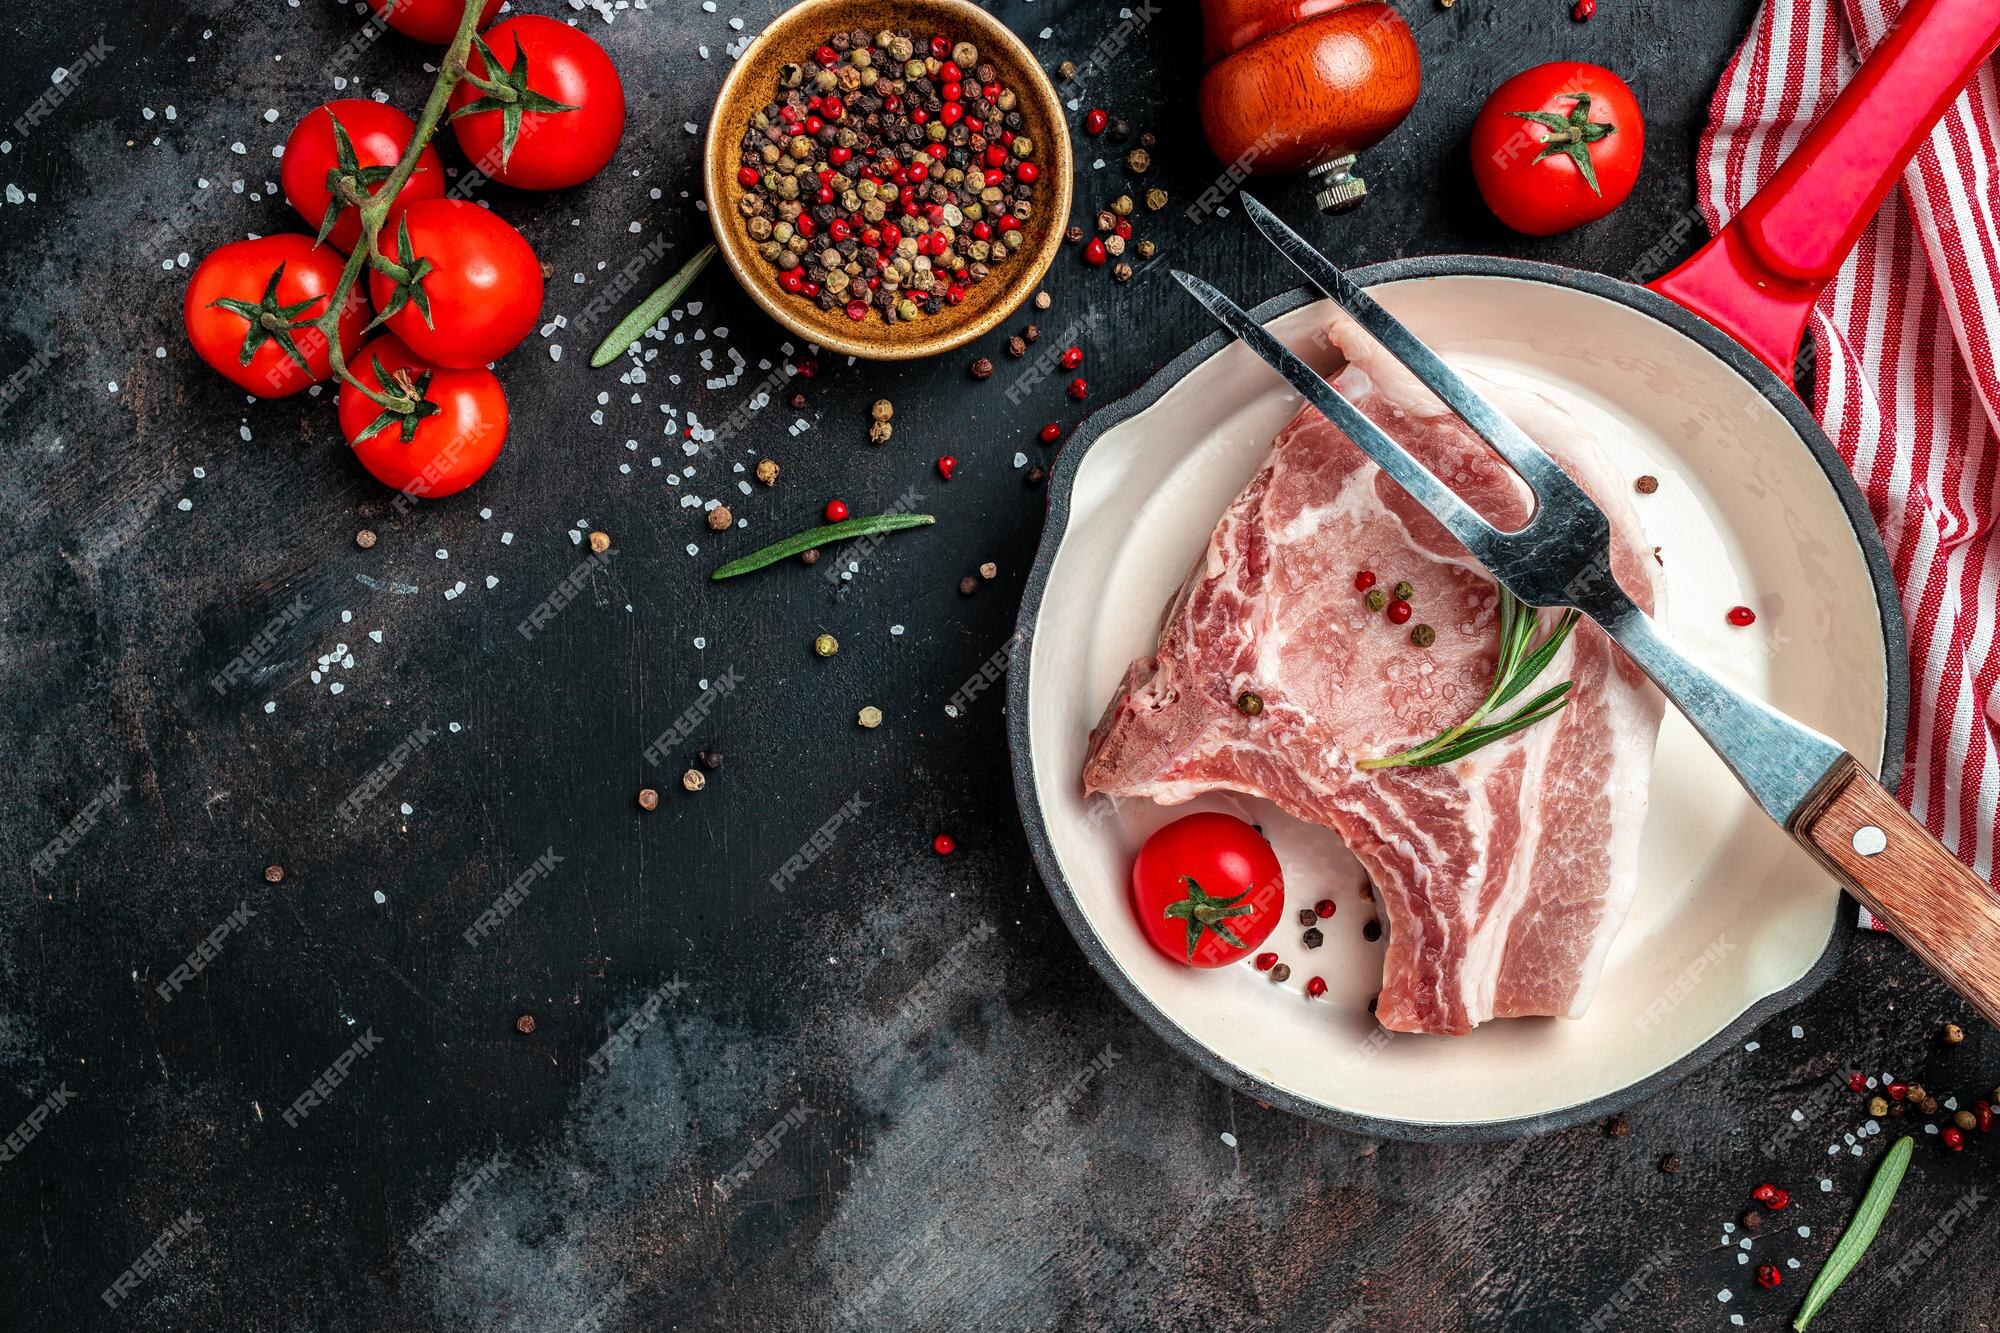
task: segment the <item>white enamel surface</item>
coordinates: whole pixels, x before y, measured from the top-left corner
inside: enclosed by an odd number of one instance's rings
[[[1613,946],[1599,992],[1585,1018],[1494,1022],[1461,1039],[1385,1034],[1366,1011],[1380,980],[1380,949],[1360,933],[1374,906],[1359,897],[1362,874],[1333,834],[1251,798],[1209,797],[1179,807],[1083,800],[1079,778],[1089,734],[1132,658],[1152,650],[1161,611],[1299,399],[1240,345],[1231,345],[1093,446],[1077,473],[1069,522],[1034,630],[1029,725],[1041,812],[1054,853],[1091,927],[1135,986],[1197,1042],[1250,1073],[1310,1101],[1356,1115],[1416,1123],[1474,1123],[1543,1115],[1608,1096],[1675,1063],[1763,999],[1799,980],[1822,954],[1842,908],[1836,888],[1742,793],[1725,768],[1671,707],[1662,731],[1634,909]],[[1539,384],[1595,428],[1629,476],[1656,475],[1661,487],[1637,506],[1666,564],[1668,630],[1723,676],[1837,739],[1878,768],[1884,736],[1886,660],[1868,566],[1832,486],[1781,415],[1700,345],[1638,311],[1587,293],[1515,278],[1459,276],[1405,280],[1372,289],[1382,304],[1461,369]],[[1264,825],[1287,875],[1287,913],[1269,942],[1293,969],[1283,988],[1244,965],[1209,972],[1183,968],[1154,953],[1128,910],[1126,875],[1136,848],[1159,824],[1201,808],[1232,809]],[[1325,319],[1321,305],[1284,315],[1272,328],[1323,371],[1331,358],[1312,336]],[[1319,951],[1303,949],[1294,910],[1327,896],[1339,904]],[[1725,616],[1739,602],[1759,611],[1756,626],[1736,630]],[[1308,1002],[1299,990],[1312,974],[1329,982],[1325,998]]]

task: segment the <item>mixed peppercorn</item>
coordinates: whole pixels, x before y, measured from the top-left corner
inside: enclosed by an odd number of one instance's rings
[[[805,64],[781,67],[779,97],[756,113],[741,140],[739,210],[748,235],[777,271],[782,290],[860,322],[873,311],[890,324],[939,314],[1021,249],[1040,171],[1015,93],[972,44],[937,34],[921,45],[909,29],[870,34],[860,29],[832,35]]]

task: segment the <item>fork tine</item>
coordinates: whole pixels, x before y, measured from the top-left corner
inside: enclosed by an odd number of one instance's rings
[[[1502,456],[1544,500],[1551,498],[1551,482],[1561,494],[1573,489],[1559,484],[1560,467],[1506,416],[1473,389],[1434,352],[1268,208],[1246,191],[1240,197],[1254,225],[1304,276],[1346,310],[1368,332]]]
[[[1173,275],[1218,321],[1289,382],[1458,539],[1475,558],[1492,567],[1504,536],[1397,442],[1335,390],[1330,384],[1239,306],[1206,281],[1175,268]]]

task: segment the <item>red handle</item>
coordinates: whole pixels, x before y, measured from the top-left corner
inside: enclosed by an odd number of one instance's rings
[[[1788,384],[1808,315],[1822,287],[1834,277],[1929,132],[2000,43],[2000,0],[1908,0],[1891,30],[1792,154],[1731,222],[1693,257],[1649,286],[1727,332],[1767,364]]]

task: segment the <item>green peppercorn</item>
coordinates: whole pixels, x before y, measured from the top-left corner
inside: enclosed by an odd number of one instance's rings
[[[1386,607],[1388,600],[1387,596],[1380,588],[1370,589],[1365,598],[1365,604],[1370,611],[1379,612]]]
[[[1430,648],[1436,641],[1436,631],[1427,624],[1417,624],[1410,633],[1410,639],[1413,645],[1419,648]]]
[[[1264,703],[1260,696],[1254,692],[1246,691],[1238,696],[1236,703],[1237,710],[1247,716],[1257,716],[1263,711]]]
[[[829,633],[821,633],[815,639],[813,645],[814,653],[823,658],[828,658],[836,654],[839,650],[839,645],[837,639]]]
[[[1415,597],[1415,590],[1413,585],[1406,581],[1399,581],[1394,587],[1393,593],[1396,599],[1407,601]]]

